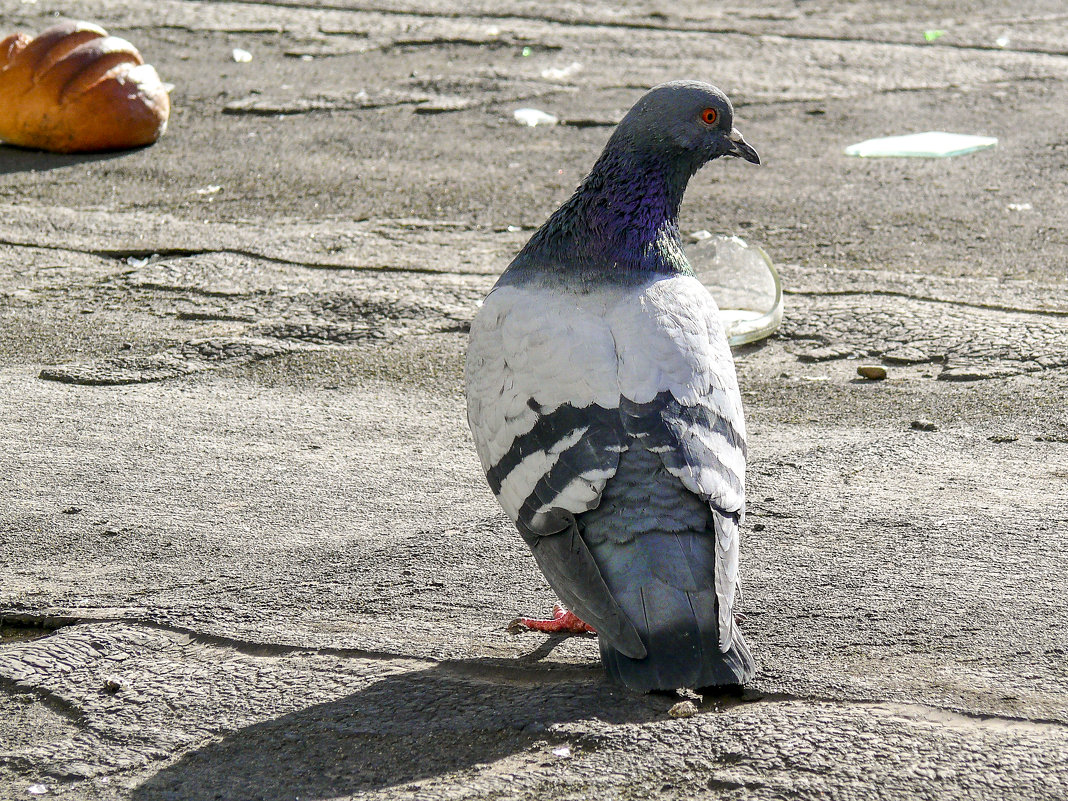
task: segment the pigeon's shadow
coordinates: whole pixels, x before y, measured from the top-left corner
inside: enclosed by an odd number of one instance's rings
[[[130,150],[99,153],[71,154],[61,154],[23,148],[6,144],[0,144],[0,175],[36,171],[40,172],[60,169],[80,164],[114,159],[129,154]]]
[[[638,722],[663,717],[672,700],[662,696],[639,696],[609,684],[600,670],[567,670],[558,678],[555,670],[531,669],[528,659],[512,662],[491,660],[454,663],[388,676],[347,697],[306,708],[237,730],[188,754],[133,789],[134,801],[158,801],[162,799],[262,799],[339,797],[397,786],[494,761],[526,750],[547,748],[565,741],[550,730],[554,724],[593,718],[608,722]]]

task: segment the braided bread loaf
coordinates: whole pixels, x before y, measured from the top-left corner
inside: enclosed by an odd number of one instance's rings
[[[64,153],[125,149],[154,143],[165,131],[169,113],[169,97],[153,66],[145,64],[137,49],[121,38],[108,36],[106,31],[91,23],[66,20],[43,31],[35,40],[20,32],[0,41],[0,139],[15,145]]]

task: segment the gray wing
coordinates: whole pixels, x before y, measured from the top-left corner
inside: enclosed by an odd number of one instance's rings
[[[470,427],[490,486],[533,550],[544,575],[559,596],[625,654],[639,659],[646,653],[635,630],[609,592],[590,553],[575,528],[573,517],[596,507],[629,439],[637,436],[689,490],[711,506],[716,537],[715,578],[722,650],[730,647],[738,561],[738,525],[744,512],[745,429],[733,364],[711,295],[691,276],[652,280],[646,287],[575,295],[544,288],[499,287],[490,293],[472,325],[465,376]]]
[[[738,581],[739,527],[744,515],[744,467],[747,450],[744,428],[734,426],[730,410],[717,405],[713,392],[706,393],[693,405],[684,405],[667,391],[644,405],[622,399],[621,408],[626,434],[641,439],[650,451],[658,454],[668,472],[680,479],[685,487],[710,506],[716,543],[715,581],[719,613],[720,649],[727,651],[732,641],[734,597]]]
[[[615,473],[625,436],[620,416],[614,345],[610,330],[604,320],[545,290],[521,290],[509,287],[492,291],[472,325],[465,375],[469,422],[489,486],[532,551],[543,574],[560,599],[619,650],[638,660],[647,654],[636,631],[611,594],[575,523],[575,516],[597,506],[606,483]]]
[[[618,313],[612,329],[625,354],[630,341],[629,357],[621,368],[620,376],[625,426],[628,434],[643,438],[647,448],[660,455],[666,469],[711,507],[716,541],[715,582],[719,613],[720,649],[729,649],[733,631],[733,604],[738,581],[739,525],[744,515],[746,433],[734,365],[714,300],[695,278],[681,277],[649,287],[640,306],[631,305]]]

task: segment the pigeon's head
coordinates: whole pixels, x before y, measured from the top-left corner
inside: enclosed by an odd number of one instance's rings
[[[692,173],[710,160],[723,156],[736,156],[755,164],[761,163],[758,154],[733,126],[733,108],[729,99],[717,88],[709,84],[693,81],[673,81],[653,88],[638,101],[619,124],[609,144],[635,153],[655,155],[687,165]]]

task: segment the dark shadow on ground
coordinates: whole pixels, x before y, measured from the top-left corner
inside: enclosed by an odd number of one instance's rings
[[[546,730],[551,724],[594,718],[615,723],[644,721],[663,717],[674,700],[664,696],[637,696],[608,684],[599,672],[590,671],[591,677],[554,680],[550,671],[488,669],[491,679],[470,675],[471,671],[442,666],[387,677],[358,693],[243,728],[188,754],[132,791],[134,801],[158,801],[162,799],[208,799],[231,800],[338,797],[405,784],[496,760],[532,748],[540,749],[563,742]]]
[[[34,171],[46,171],[64,168],[79,164],[114,159],[129,154],[129,150],[100,153],[61,154],[23,148],[0,143],[0,175]]]

